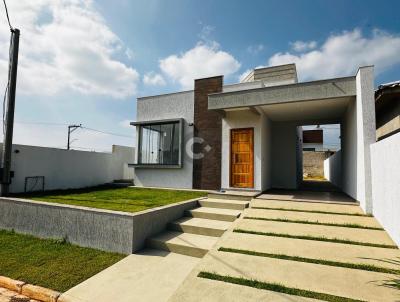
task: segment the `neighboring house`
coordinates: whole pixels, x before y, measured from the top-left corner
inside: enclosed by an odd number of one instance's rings
[[[396,133],[400,131],[400,81],[384,84],[379,86],[375,93],[376,124],[376,134],[377,140],[380,140]]]
[[[342,171],[341,190],[356,199],[368,213],[371,209],[371,170],[369,145],[375,141],[374,86],[373,66],[361,67],[354,76],[298,83],[295,64],[286,65],[255,69],[241,83],[230,85],[223,85],[223,76],[194,80],[194,90],[168,94],[138,98],[137,105],[137,121],[131,124],[136,126],[137,136],[137,163],[130,165],[135,167],[135,183],[140,186],[150,186],[215,190],[226,189],[240,189],[262,191],[272,188],[297,189],[302,181],[302,158],[301,125],[332,124],[341,124],[341,147],[342,159],[339,164]]]
[[[303,151],[324,151],[323,144],[323,130],[321,129],[317,129],[315,130],[303,130],[302,139],[303,147]]]

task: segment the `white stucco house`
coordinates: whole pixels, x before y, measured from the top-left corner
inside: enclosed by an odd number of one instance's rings
[[[135,183],[140,186],[150,186],[180,188],[211,189],[216,190],[227,189],[264,191],[271,188],[296,189],[302,182],[302,151],[301,126],[316,124],[341,124],[341,160],[337,164],[335,175],[341,179],[337,182],[343,191],[359,202],[366,212],[371,211],[371,181],[370,144],[375,142],[374,83],[373,66],[360,67],[354,76],[303,82],[298,82],[295,64],[255,69],[239,84],[223,85],[223,76],[194,80],[194,90],[137,98],[137,121],[130,123],[136,126],[137,135],[136,162],[131,165],[135,167]]]

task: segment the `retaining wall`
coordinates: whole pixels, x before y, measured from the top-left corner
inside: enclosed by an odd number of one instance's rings
[[[166,228],[167,223],[182,217],[185,210],[196,208],[199,198],[152,209],[136,213],[129,213],[74,206],[33,201],[22,199],[2,197],[0,201],[0,229],[14,230],[21,233],[29,234],[43,238],[67,238],[68,242],[82,246],[108,251],[129,254],[143,248],[146,239],[162,231]]]

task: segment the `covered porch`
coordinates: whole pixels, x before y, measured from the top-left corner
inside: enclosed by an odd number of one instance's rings
[[[364,67],[359,69],[356,76],[243,90],[238,84],[237,90],[208,95],[208,109],[219,112],[222,116],[222,137],[221,188],[227,190],[246,190],[264,192],[268,190],[309,190],[303,184],[301,126],[313,124],[341,124],[341,142],[340,159],[336,161],[331,169],[332,176],[330,180],[339,190],[359,202],[365,212],[371,213],[371,170],[369,162],[369,145],[375,141],[375,133],[373,83],[373,67]]]

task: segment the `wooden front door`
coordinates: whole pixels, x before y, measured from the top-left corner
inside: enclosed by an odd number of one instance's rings
[[[230,177],[231,187],[248,188],[254,188],[254,150],[253,141],[254,137],[253,128],[247,128],[245,129],[231,129],[231,149],[230,172]]]

